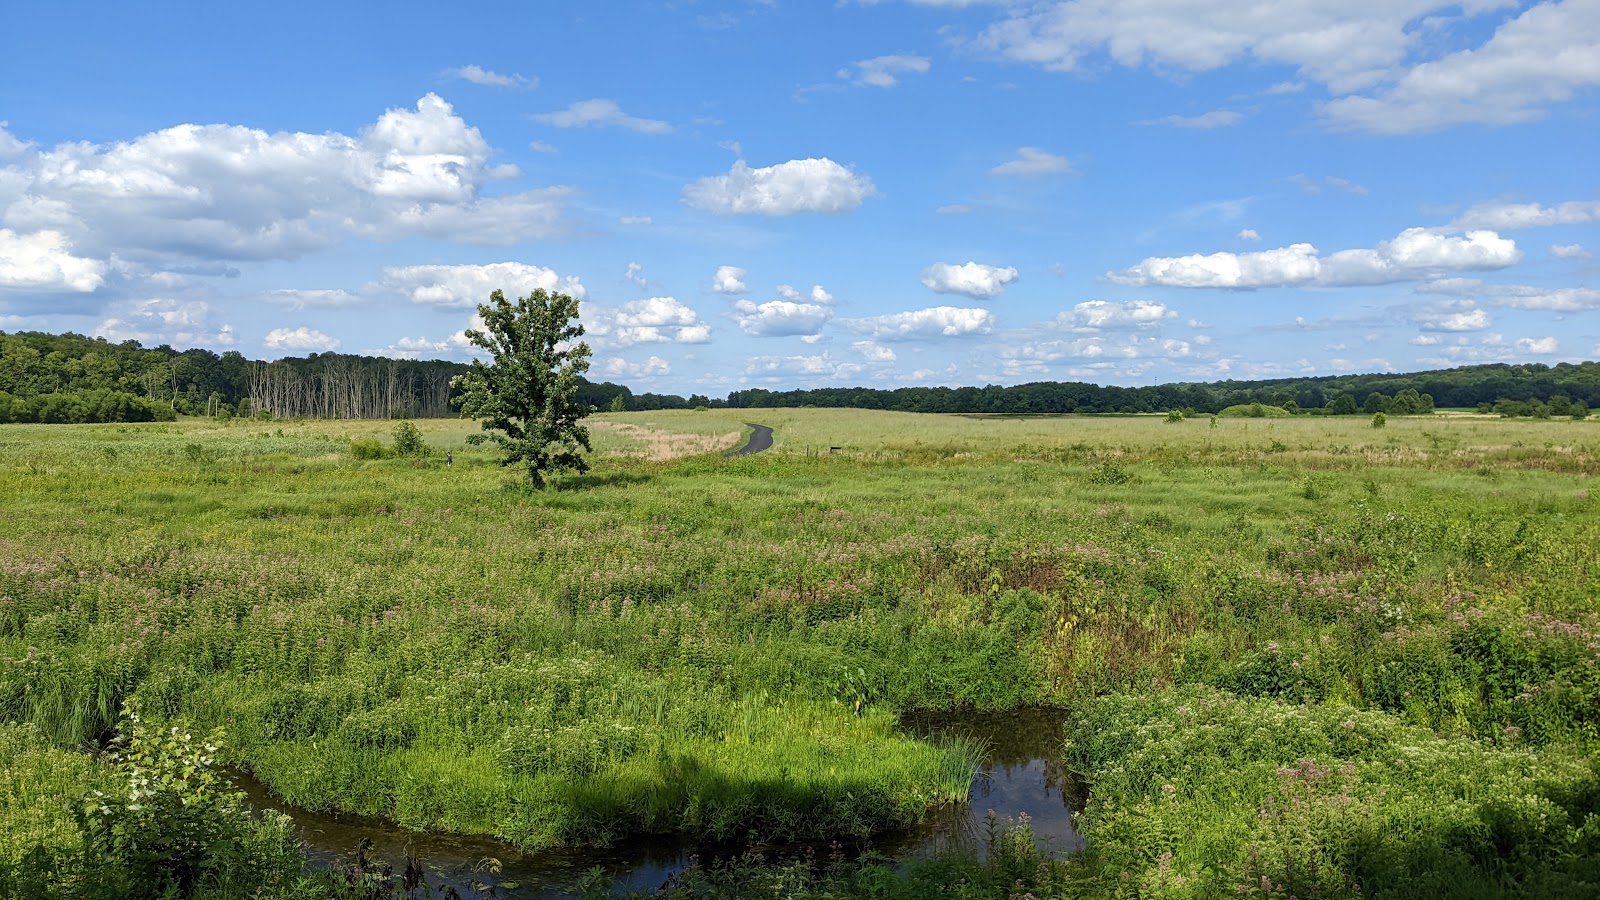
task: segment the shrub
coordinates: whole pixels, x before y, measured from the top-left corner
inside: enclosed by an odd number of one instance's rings
[[[1371,423],[1371,428],[1382,428],[1386,426],[1386,417],[1384,413],[1379,412],[1374,414]]]
[[[288,816],[270,813],[255,819],[246,806],[244,795],[227,784],[219,759],[220,728],[198,740],[183,722],[163,729],[143,721],[134,705],[125,706],[122,731],[112,742],[103,790],[89,791],[71,810],[81,841],[75,848],[38,844],[14,866],[0,865],[0,896],[133,898],[152,897],[261,898],[288,894],[304,886],[300,874],[303,859]]]
[[[1286,418],[1292,416],[1289,411],[1277,406],[1270,406],[1259,403],[1233,405],[1223,409],[1216,415],[1223,417],[1262,418]]]
[[[164,730],[142,722],[134,705],[125,709],[124,731],[113,744],[112,764],[114,775],[127,789],[116,796],[95,795],[85,798],[81,822],[86,846],[92,848],[101,861],[152,894],[176,889],[191,894],[196,887],[221,883],[286,881],[298,875],[301,857],[286,816],[269,814],[258,821],[251,816],[243,796],[226,782],[218,759],[223,733],[219,727],[197,741],[184,722]]]
[[[1124,485],[1132,479],[1132,475],[1115,460],[1107,460],[1090,473],[1089,480],[1093,483],[1101,485]]]
[[[393,445],[395,453],[402,457],[408,457],[424,455],[428,449],[419,429],[411,421],[402,421],[395,426],[393,433]]]
[[[373,460],[382,459],[391,455],[392,451],[376,439],[364,438],[362,439],[351,439],[350,444],[351,452],[355,459],[362,460]]]

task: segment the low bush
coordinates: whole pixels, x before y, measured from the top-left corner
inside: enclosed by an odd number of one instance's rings
[[[396,455],[404,457],[424,456],[428,451],[428,447],[420,431],[415,424],[409,421],[402,421],[396,425],[393,431],[393,449]]]
[[[1227,407],[1219,411],[1216,415],[1220,417],[1233,418],[1292,418],[1292,413],[1282,407],[1256,403],[1242,404]]]
[[[354,458],[358,460],[375,460],[387,458],[393,455],[393,450],[374,438],[353,438],[350,442],[350,449]]]
[[[302,851],[287,817],[275,813],[253,818],[241,795],[225,779],[218,756],[221,730],[199,739],[182,724],[159,728],[145,723],[131,706],[101,772],[80,772],[83,782],[95,786],[68,804],[76,840],[65,840],[65,822],[44,830],[30,849],[0,861],[0,897],[64,898],[260,898],[302,895],[308,884],[301,876]]]

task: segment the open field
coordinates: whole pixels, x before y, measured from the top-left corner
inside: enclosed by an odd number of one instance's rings
[[[0,427],[0,784],[0,865],[15,866],[34,844],[67,848],[76,832],[60,803],[115,779],[90,753],[118,730],[121,704],[134,697],[147,722],[226,728],[221,752],[296,806],[379,815],[413,828],[495,833],[523,847],[603,843],[641,832],[759,840],[857,835],[906,826],[967,792],[975,748],[921,741],[896,729],[903,711],[1058,705],[1072,710],[1063,757],[1090,782],[1089,852],[1059,865],[1002,852],[1035,896],[1586,896],[1600,884],[1600,499],[1600,423],[1459,417],[1244,419],[1167,423],[1160,417],[990,418],[791,408],[596,415],[594,471],[535,494],[466,441],[472,422],[420,421],[432,458],[356,460],[351,439],[387,439],[392,422],[260,422]],[[771,896],[871,893],[859,874],[785,872]],[[726,460],[747,421],[775,427],[771,452]]]

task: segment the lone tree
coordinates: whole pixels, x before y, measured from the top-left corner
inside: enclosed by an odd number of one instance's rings
[[[543,488],[545,472],[571,470],[582,473],[590,468],[578,449],[592,451],[588,429],[579,422],[594,409],[577,401],[580,375],[589,369],[590,347],[575,340],[584,334],[583,325],[574,323],[579,314],[578,302],[569,295],[537,289],[530,296],[509,302],[498,289],[491,294],[489,304],[477,306],[485,329],[467,329],[465,337],[492,357],[491,365],[474,359],[471,370],[456,377],[452,383],[464,393],[453,400],[463,416],[480,419],[485,433],[469,436],[469,443],[496,442],[503,451],[502,465],[526,464],[533,487]]]

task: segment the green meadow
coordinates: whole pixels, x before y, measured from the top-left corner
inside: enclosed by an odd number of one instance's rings
[[[393,422],[181,421],[156,425],[0,426],[0,890],[42,896],[149,895],[94,875],[84,847],[123,848],[105,816],[142,814],[123,796],[142,771],[172,772],[183,791],[223,796],[191,779],[213,766],[246,769],[291,806],[380,817],[412,829],[494,834],[525,849],[607,844],[643,834],[758,843],[865,836],[914,826],[937,805],[964,802],[981,747],[918,738],[897,726],[908,711],[1060,707],[1069,721],[1061,758],[1089,784],[1085,853],[1055,861],[1003,828],[979,859],[823,868],[796,865],[697,870],[659,896],[1489,897],[1600,896],[1600,423],[1456,416],[1352,418],[976,417],[812,409],[597,414],[592,471],[536,492],[466,439],[474,423],[419,420],[427,456],[384,457]],[[168,883],[175,896],[338,896],[291,865],[294,838],[271,818],[225,833],[194,826],[235,854]],[[747,421],[776,429],[771,452],[729,460]],[[84,813],[86,796],[122,798],[116,813]]]

